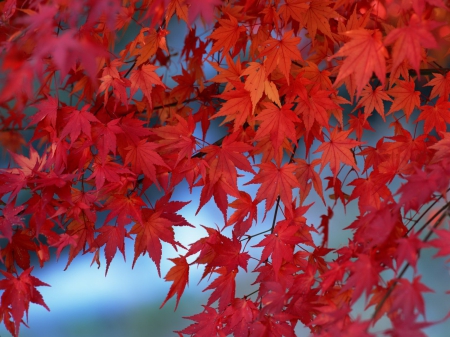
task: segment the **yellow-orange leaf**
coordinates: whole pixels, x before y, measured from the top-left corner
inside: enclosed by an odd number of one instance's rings
[[[209,55],[222,50],[222,55],[226,55],[230,50],[236,43],[241,33],[246,32],[246,27],[242,26],[239,26],[237,19],[230,15],[230,20],[224,19],[219,19],[219,28],[215,29],[209,38],[216,40],[211,49]]]
[[[246,78],[244,88],[250,92],[251,99],[252,103],[252,114],[255,109],[257,104],[261,98],[265,87],[265,82],[267,77],[264,66],[260,63],[256,62],[249,62],[249,67],[245,69],[242,74],[243,76],[247,75],[248,77]]]

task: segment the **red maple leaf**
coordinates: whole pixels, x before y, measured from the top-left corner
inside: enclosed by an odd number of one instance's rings
[[[356,137],[357,139],[361,139],[362,138],[363,130],[364,129],[372,131],[375,131],[370,125],[365,115],[358,111],[358,115],[356,118],[354,115],[350,115],[350,121],[349,119],[350,128],[356,133]],[[361,154],[362,152],[358,153]]]
[[[24,227],[23,218],[17,215],[24,210],[25,206],[23,205],[15,207],[15,201],[13,200],[6,205],[1,211],[3,215],[0,219],[0,237],[4,237],[11,241],[13,232],[13,226],[17,226]]]
[[[415,85],[414,81],[396,81],[397,85],[388,91],[389,95],[394,97],[394,100],[390,109],[388,115],[396,111],[400,110],[404,112],[407,120],[408,120],[413,111],[415,107],[420,107],[420,92],[415,90]]]
[[[105,275],[107,274],[110,264],[116,253],[117,249],[121,252],[125,261],[125,246],[124,241],[125,237],[131,238],[128,233],[124,226],[114,226],[104,225],[95,231],[101,233],[96,237],[95,242],[98,247],[105,245],[105,250],[106,266]]]
[[[450,108],[450,102],[443,98],[439,98],[434,106],[427,105],[419,107],[422,111],[422,112],[417,119],[417,121],[424,121],[424,133],[428,134],[435,128],[437,132],[442,138],[447,130],[448,123],[450,125],[450,116],[449,112]]]
[[[378,284],[380,280],[380,273],[382,268],[371,258],[366,255],[361,254],[356,261],[352,262],[350,266],[351,266],[352,274],[347,280],[345,284],[342,289],[342,291],[353,288],[353,292],[351,302],[354,303],[365,291],[367,299],[373,286]]]
[[[437,96],[441,97],[445,99],[447,98],[450,93],[450,72],[447,72],[445,76],[442,75],[437,73],[434,74],[435,78],[434,78],[428,82],[425,86],[433,86],[430,96],[430,100]]]
[[[237,270],[238,266],[242,267],[247,272],[247,266],[250,255],[246,252],[241,252],[242,245],[240,240],[235,237],[234,236],[232,240],[222,235],[220,237],[220,241],[213,244],[211,246],[215,253],[214,259],[210,262],[209,266],[214,267],[218,267],[222,266],[225,267],[228,273],[232,272],[233,270]]]
[[[201,150],[206,154],[205,159],[209,165],[208,179],[202,191],[199,207],[197,213],[210,199],[213,194],[217,205],[224,215],[226,220],[227,209],[228,207],[227,194],[238,198],[239,194],[237,184],[237,168],[247,172],[254,173],[254,171],[248,160],[243,154],[251,149],[251,146],[243,142],[237,141],[238,133],[234,133],[224,138],[221,147],[214,145],[207,146]]]
[[[93,130],[93,138],[98,150],[98,155],[100,156],[100,160],[104,165],[106,162],[106,157],[111,151],[115,157],[117,149],[117,139],[116,134],[122,133],[122,129],[117,124],[121,121],[118,119],[114,119],[107,123],[106,125],[98,123],[95,126]]]
[[[195,123],[193,117],[190,115],[187,120],[176,115],[177,125],[166,125],[159,128],[156,128],[152,131],[162,139],[158,142],[161,146],[161,150],[164,150],[168,152],[175,152],[179,154],[174,165],[175,166],[184,158],[190,159],[194,151],[195,151],[197,142],[193,134],[195,130]]]
[[[299,243],[303,240],[299,237],[294,235],[298,232],[299,228],[294,225],[289,225],[289,221],[280,221],[275,227],[272,234],[267,235],[263,240],[253,247],[264,247],[259,264],[264,263],[271,255],[272,259],[272,264],[275,272],[279,271],[282,264],[283,260],[290,262],[293,261],[293,253],[295,244]]]
[[[142,173],[153,182],[158,185],[156,177],[156,170],[155,165],[163,166],[164,167],[168,167],[165,163],[161,156],[154,150],[161,146],[160,145],[152,142],[147,142],[147,139],[142,139],[138,144],[134,144],[130,145],[126,148],[127,152],[124,165],[131,164],[131,170],[138,175]]]
[[[401,316],[406,320],[410,319],[413,321],[416,316],[416,309],[420,315],[425,316],[425,304],[422,295],[423,292],[435,292],[420,282],[421,276],[415,276],[412,282],[407,279],[403,278],[398,279],[396,286],[392,294],[393,301],[391,311],[401,310]]]
[[[261,140],[264,136],[269,135],[275,151],[279,151],[278,150],[285,139],[288,138],[295,144],[297,143],[294,123],[300,121],[296,114],[291,110],[292,104],[283,105],[281,108],[272,103],[264,103],[265,109],[260,112],[256,118],[262,122],[257,131],[254,140],[256,141]]]
[[[342,108],[331,100],[330,95],[333,92],[326,90],[320,90],[318,85],[316,85],[308,92],[305,87],[299,86],[296,90],[299,96],[299,103],[294,111],[302,115],[302,119],[308,133],[310,132],[315,121],[322,127],[329,129],[329,110],[337,109],[342,110]]]
[[[295,159],[296,167],[295,174],[300,184],[300,202],[302,205],[310,191],[312,186],[314,186],[314,189],[321,198],[325,205],[326,204],[323,195],[322,179],[321,179],[319,174],[313,168],[320,163],[320,159],[314,159],[311,163],[307,163],[304,159]]]
[[[226,268],[220,268],[213,271],[220,275],[206,288],[203,291],[214,289],[207,301],[207,307],[213,303],[218,300],[218,308],[220,312],[224,311],[226,308],[232,301],[235,297],[236,282],[235,278],[237,273],[237,269],[230,272],[227,271]]]
[[[233,233],[239,238],[250,229],[253,221],[257,222],[257,207],[255,202],[248,193],[240,191],[240,198],[238,198],[228,206],[237,210],[230,216],[225,226],[230,226],[234,224]]]
[[[225,117],[221,125],[227,122],[234,120],[234,126],[233,131],[235,132],[239,130],[245,123],[252,112],[252,101],[250,92],[244,88],[244,84],[238,81],[229,81],[234,85],[236,89],[221,94],[218,97],[226,101],[222,104],[222,108],[212,117],[213,119],[219,117]]]
[[[364,116],[365,120],[372,114],[373,110],[377,111],[383,119],[385,121],[384,109],[384,105],[383,100],[392,102],[392,100],[383,89],[383,86],[377,86],[374,90],[370,84],[363,89],[361,94],[361,98],[358,103],[356,109],[363,106],[364,108]]]
[[[173,246],[176,251],[178,246],[183,247],[179,242],[175,241],[173,225],[170,221],[162,217],[161,216],[161,212],[155,212],[149,209],[143,209],[143,223],[136,223],[130,230],[129,234],[136,234],[134,250],[134,258],[132,266],[134,267],[138,257],[142,254],[148,253],[150,257],[154,262],[157,267],[158,273],[160,276],[160,264],[162,252],[162,248],[161,241],[167,242]]]
[[[129,97],[133,97],[137,90],[140,89],[143,93],[147,99],[151,109],[152,105],[152,97],[151,97],[153,86],[156,85],[162,86],[163,88],[167,88],[166,87],[159,77],[154,71],[159,67],[147,64],[133,70],[130,75],[131,91]]]
[[[256,176],[244,185],[253,184],[261,184],[256,195],[256,200],[258,203],[265,199],[266,200],[265,209],[265,217],[274,204],[278,196],[280,197],[286,208],[289,213],[292,213],[292,189],[301,187],[298,181],[295,177],[293,173],[296,167],[292,164],[285,164],[279,169],[273,162],[258,164],[257,166],[261,169]]]
[[[183,334],[194,335],[198,337],[207,337],[216,336],[218,332],[222,329],[222,316],[217,313],[216,309],[209,306],[204,306],[205,310],[202,313],[187,317],[183,318],[188,319],[197,322],[192,324],[184,329],[180,331],[176,331],[179,335]]]
[[[344,34],[352,39],[348,42],[331,58],[342,56],[347,56],[344,62],[341,66],[335,84],[337,84],[346,77],[353,74],[355,79],[357,90],[357,97],[359,97],[362,90],[366,85],[374,72],[384,86],[386,71],[386,63],[385,59],[388,55],[382,41],[382,35],[380,31],[376,30],[357,29],[357,30],[348,31]]]
[[[47,99],[38,103],[33,106],[39,109],[37,113],[30,117],[30,124],[35,124],[39,122],[44,119],[48,119],[50,123],[53,127],[56,127],[57,114],[58,104],[58,100],[50,96],[47,96]]]
[[[175,310],[176,310],[180,300],[185,288],[188,283],[189,277],[189,266],[187,262],[186,257],[182,256],[176,258],[170,258],[169,260],[176,264],[168,272],[166,276],[164,277],[165,281],[173,281],[168,293],[163,303],[161,304],[160,308],[162,308],[169,299],[173,297],[176,292],[177,296]]]
[[[251,323],[255,320],[259,312],[254,302],[248,299],[235,298],[229,307],[227,307],[223,314],[225,324],[224,333],[228,334],[233,333],[233,336],[238,337],[245,337],[249,336]]]
[[[78,138],[82,132],[87,137],[91,140],[91,122],[100,122],[92,113],[88,111],[91,107],[89,105],[85,105],[80,111],[72,107],[65,107],[61,109],[66,115],[65,119],[66,123],[65,127],[61,130],[60,138],[62,139],[69,134],[72,146]]]
[[[28,318],[29,302],[38,304],[50,311],[36,287],[41,286],[50,286],[30,274],[34,267],[30,267],[24,271],[17,277],[5,271],[1,270],[0,271],[6,279],[0,280],[0,289],[3,289],[4,291],[1,297],[1,304],[0,309],[6,318],[10,312],[14,321],[14,329],[9,331],[16,337],[19,335],[20,324],[25,312]]]
[[[359,171],[359,169],[356,165],[355,158],[353,154],[350,149],[364,143],[353,140],[348,137],[352,130],[344,131],[338,131],[338,128],[335,128],[331,134],[329,142],[323,142],[319,147],[314,153],[323,152],[321,160],[322,164],[321,171],[327,163],[330,165],[331,170],[336,178],[341,162],[348,165],[352,166],[355,170]]]
[[[386,36],[384,43],[387,45],[394,43],[392,59],[393,57],[393,67],[394,69],[398,67],[404,59],[408,59],[413,69],[419,74],[419,66],[421,58],[421,52],[422,48],[437,48],[437,43],[433,35],[430,31],[436,27],[436,23],[420,19],[416,14],[412,14],[408,26],[394,29]]]
[[[218,19],[219,26],[207,37],[216,40],[213,45],[209,53],[211,55],[216,52],[220,50],[223,52],[222,56],[227,55],[231,48],[235,46],[238,39],[242,32],[246,32],[247,28],[245,26],[239,25],[237,19],[233,16],[229,16],[230,19]]]

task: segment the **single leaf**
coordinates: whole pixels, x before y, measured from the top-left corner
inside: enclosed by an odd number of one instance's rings
[[[383,100],[392,102],[392,100],[383,89],[383,87],[379,86],[374,89],[372,87],[369,83],[363,90],[361,94],[361,98],[358,103],[357,107],[354,109],[358,109],[360,107],[364,107],[364,114],[366,119],[372,114],[373,110],[377,111],[383,119],[385,121],[384,109],[384,105]]]
[[[148,253],[150,257],[154,262],[160,276],[160,264],[162,252],[162,248],[161,241],[171,244],[176,251],[178,246],[182,247],[182,245],[175,241],[173,225],[170,221],[162,217],[161,216],[161,212],[154,212],[148,209],[143,209],[143,223],[136,223],[130,230],[129,234],[136,234],[134,250],[135,252],[134,258],[132,266],[134,267],[138,257],[142,254]]]
[[[331,39],[333,39],[330,24],[330,19],[334,18],[337,19],[341,16],[331,7],[332,1],[326,0],[321,0],[303,1],[300,2],[305,2],[309,4],[308,8],[305,13],[301,13],[302,19],[301,21],[307,28],[313,43],[316,39],[317,30]],[[298,8],[298,4],[296,7]]]
[[[233,333],[233,336],[238,337],[245,337],[249,336],[251,323],[257,318],[259,311],[256,306],[254,302],[248,299],[235,298],[231,304],[224,312],[224,316],[226,317],[226,325],[224,329],[224,333],[227,334]]]
[[[13,226],[17,226],[24,227],[23,218],[17,215],[24,210],[25,206],[23,205],[15,207],[15,200],[10,201],[1,211],[2,213],[2,217],[0,217],[0,236],[8,239],[10,243],[12,238],[13,232]]]
[[[154,70],[159,69],[155,65],[147,64],[133,70],[130,75],[131,89],[129,97],[133,97],[137,90],[140,88],[144,95],[147,99],[152,108],[152,97],[151,97],[153,86],[156,85],[162,86],[163,88],[167,88],[166,87]]]
[[[236,283],[235,278],[237,273],[237,269],[229,272],[224,268],[220,268],[214,271],[220,275],[207,287],[202,292],[214,289],[207,301],[207,307],[213,303],[218,300],[218,308],[220,312],[224,311],[226,308],[232,301],[235,297],[235,293]]]
[[[254,113],[256,106],[261,98],[263,93],[265,89],[265,84],[267,80],[267,77],[265,69],[263,65],[257,62],[249,62],[249,66],[242,72],[242,76],[247,76],[244,87],[247,91],[251,92],[250,93],[252,104],[252,113]]]
[[[450,122],[450,102],[440,97],[434,106],[426,105],[419,107],[422,111],[415,122],[424,121],[424,133],[429,134],[434,128],[438,134],[443,137],[445,133]]]
[[[0,289],[3,289],[4,291],[1,297],[1,304],[0,308],[3,312],[7,312],[10,308],[13,320],[14,320],[14,335],[17,336],[19,335],[20,324],[25,313],[28,317],[29,306],[30,302],[38,304],[50,311],[36,287],[41,286],[50,286],[31,275],[30,274],[33,269],[32,267],[25,270],[19,275],[17,277],[5,271],[1,270],[0,271],[6,279],[0,280]]]
[[[319,147],[314,153],[324,152],[323,153],[321,160],[322,163],[321,168],[322,171],[324,167],[328,162],[335,179],[336,178],[341,162],[347,165],[352,166],[357,172],[359,169],[356,165],[355,159],[353,153],[349,150],[363,143],[347,138],[351,131],[339,131],[336,127],[330,135],[330,141],[322,143]]]
[[[221,317],[214,308],[208,306],[204,306],[205,310],[202,313],[187,317],[183,317],[186,319],[189,319],[196,322],[180,331],[176,331],[179,335],[183,334],[194,335],[198,337],[206,337],[217,336],[218,331],[222,330]]]
[[[272,259],[272,263],[274,271],[277,272],[280,270],[283,260],[289,262],[293,262],[293,253],[295,245],[302,241],[300,237],[293,235],[298,232],[299,228],[294,225],[289,225],[289,221],[282,221],[277,223],[272,234],[266,235],[266,237],[253,247],[264,247],[259,264],[264,263],[270,256]]]
[[[430,100],[436,97],[437,96],[447,99],[449,94],[450,94],[450,72],[447,72],[445,76],[442,75],[437,73],[434,74],[434,78],[426,84],[424,85],[427,86],[433,86],[430,96]]]
[[[47,99],[38,103],[34,106],[39,110],[36,114],[30,117],[30,124],[35,124],[39,122],[44,119],[48,119],[51,125],[55,128],[56,126],[57,115],[58,103],[57,99],[51,96],[47,96]]]
[[[274,150],[277,151],[281,146],[284,140],[287,138],[291,140],[295,145],[297,142],[295,128],[295,123],[300,121],[296,114],[291,110],[292,106],[291,104],[284,105],[280,108],[274,104],[269,102],[268,103],[264,103],[265,109],[260,112],[256,118],[256,120],[262,121],[256,133],[254,140],[257,141],[268,135],[273,145]]]
[[[232,82],[236,89],[229,91],[218,96],[218,97],[226,101],[222,104],[222,108],[211,118],[225,117],[221,124],[222,125],[230,121],[234,120],[234,124],[233,131],[235,132],[247,122],[247,118],[252,114],[253,109],[253,105],[251,95],[249,91],[244,88],[244,84],[237,82]]]
[[[125,261],[125,245],[124,241],[125,237],[131,238],[124,226],[114,226],[104,225],[95,231],[100,233],[95,240],[96,244],[100,247],[105,245],[105,251],[106,265],[105,275],[107,274],[110,264],[116,253],[117,249],[121,252]]]
[[[230,19],[218,19],[218,27],[207,37],[216,40],[213,45],[209,53],[211,55],[219,51],[223,53],[222,55],[228,55],[230,51],[235,45],[241,34],[246,32],[247,30],[246,26],[239,25],[237,19],[233,16],[229,16]]]
[[[384,43],[386,45],[394,44],[392,55],[393,63],[393,69],[397,68],[404,59],[408,59],[412,67],[419,76],[419,68],[421,57],[421,52],[422,48],[436,48],[438,45],[433,35],[430,31],[436,27],[436,23],[420,19],[417,15],[413,14],[410,18],[410,20],[407,26],[401,28],[397,28],[391,31],[386,37]]]
[[[348,42],[335,54],[331,58],[347,56],[340,68],[335,83],[335,85],[345,78],[352,74],[355,79],[357,91],[357,97],[359,97],[363,88],[367,85],[374,72],[384,86],[386,74],[386,59],[388,55],[386,49],[383,45],[382,40],[382,33],[378,30],[374,30],[359,29],[347,32],[344,34],[352,39]]]
[[[278,195],[289,213],[292,213],[292,189],[301,187],[293,173],[296,168],[294,164],[285,164],[279,168],[273,162],[259,164],[257,165],[260,169],[257,175],[250,181],[244,185],[253,184],[261,184],[256,195],[256,200],[258,203],[266,199],[265,210],[265,217],[274,204]]]
[[[415,90],[415,83],[412,81],[397,81],[397,85],[388,91],[389,95],[394,97],[393,103],[388,113],[388,115],[396,111],[402,110],[405,113],[407,122],[415,107],[420,107],[420,92]]]
[[[60,137],[62,139],[68,135],[70,136],[71,143],[73,147],[73,145],[80,135],[82,133],[91,140],[91,122],[95,122],[100,123],[100,122],[92,113],[88,111],[91,107],[89,105],[85,105],[80,111],[72,107],[65,107],[61,109],[67,114],[65,119],[66,123],[64,127],[61,132]]]
[[[289,84],[291,64],[293,60],[304,61],[297,46],[301,40],[299,37],[292,37],[293,33],[292,30],[284,33],[283,37],[279,40],[271,37],[266,41],[264,43],[265,47],[259,56],[261,58],[265,56],[267,57],[264,64],[266,69],[267,74],[272,73],[274,69],[278,66]]]
[[[177,296],[175,310],[176,310],[180,300],[185,288],[188,283],[189,275],[189,266],[187,262],[186,257],[182,256],[176,258],[170,258],[169,260],[176,264],[168,272],[166,276],[164,277],[165,281],[173,281],[168,293],[163,303],[161,304],[160,308],[162,308],[169,299],[173,297],[176,292]]]
[[[142,173],[153,182],[157,184],[156,174],[156,170],[155,165],[163,166],[164,167],[168,167],[164,162],[161,156],[154,150],[161,146],[155,143],[151,143],[143,139],[137,144],[130,145],[126,148],[127,152],[124,165],[131,164],[131,169],[134,173],[138,174]]]

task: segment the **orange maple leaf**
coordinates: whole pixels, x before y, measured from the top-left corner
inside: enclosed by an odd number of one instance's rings
[[[244,88],[249,91],[252,103],[252,113],[254,112],[257,104],[261,98],[264,90],[265,85],[264,85],[267,78],[266,72],[264,67],[261,63],[255,62],[249,62],[249,67],[244,70],[242,74],[243,76],[247,76],[245,83]]]
[[[208,61],[212,67],[216,70],[218,74],[212,78],[207,81],[218,83],[225,83],[226,85],[222,92],[223,93],[227,92],[233,88],[233,85],[231,81],[239,81],[243,71],[239,56],[235,63],[228,53],[225,57],[228,68],[220,68],[219,64]]]
[[[297,159],[296,157],[295,161],[296,165],[295,174],[300,184],[300,204],[302,204],[310,192],[312,185],[318,194],[321,198],[325,205],[326,204],[324,199],[323,192],[322,181],[319,174],[313,168],[320,163],[320,159],[314,159],[311,163],[307,163],[304,159]]]
[[[214,30],[208,37],[217,41],[213,45],[209,53],[211,55],[218,51],[222,51],[222,59],[224,55],[228,55],[231,48],[235,46],[241,34],[242,33],[246,32],[247,28],[245,26],[239,25],[237,19],[230,15],[230,20],[226,19],[218,19],[219,27]]]
[[[166,23],[167,21],[168,23],[175,12],[179,20],[180,19],[181,19],[188,23],[188,6],[185,1],[186,0],[171,0],[167,7],[166,18]]]
[[[299,37],[292,37],[293,32],[292,30],[285,33],[284,34],[281,40],[276,39],[271,37],[264,42],[265,48],[259,55],[262,59],[262,57],[267,56],[265,63],[267,74],[270,74],[275,69],[277,65],[285,76],[288,83],[289,84],[290,71],[292,60],[297,60],[304,61],[297,46],[301,40]]]
[[[340,17],[338,13],[329,6],[333,2],[326,0],[314,0],[310,1],[306,0],[301,0],[296,3],[302,2],[305,3],[309,3],[308,10],[304,13],[302,13],[302,18],[301,22],[306,25],[313,44],[314,44],[316,34],[318,30],[332,39],[331,27],[329,23],[330,19],[334,18],[336,19]],[[298,3],[297,8],[300,7]]]
[[[308,134],[311,130],[315,121],[322,127],[326,127],[329,131],[329,116],[327,110],[337,109],[342,110],[342,108],[331,100],[330,95],[333,92],[326,90],[319,90],[319,86],[315,85],[308,93],[305,88],[300,86],[297,92],[299,96],[299,103],[296,108],[296,112],[302,115],[302,119],[305,125]]]
[[[236,132],[239,128],[243,126],[252,112],[252,102],[250,92],[244,88],[244,84],[240,82],[236,81],[231,81],[236,88],[236,89],[222,94],[217,97],[225,100],[221,108],[218,113],[211,117],[212,119],[225,116],[226,117],[221,124],[222,125],[230,121],[234,120],[234,124],[233,131]]]
[[[291,18],[294,20],[298,22],[302,22],[303,20],[302,14],[304,14],[309,8],[309,6],[307,2],[303,0],[286,0],[284,4],[280,6],[279,10],[280,14],[286,23]]]

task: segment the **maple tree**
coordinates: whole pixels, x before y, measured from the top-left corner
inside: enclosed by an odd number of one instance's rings
[[[177,333],[181,336],[295,336],[295,325],[305,325],[314,336],[424,336],[422,329],[434,323],[426,321],[423,293],[434,291],[422,282],[417,264],[422,250],[435,249],[437,258],[450,256],[449,204],[447,200],[450,178],[450,101],[450,5],[447,0],[380,1],[318,0],[8,0],[0,2],[1,75],[0,106],[0,143],[8,152],[9,163],[0,170],[0,199],[1,275],[0,319],[13,336],[18,336],[31,302],[48,308],[37,287],[49,285],[32,275],[31,257],[36,256],[42,269],[53,256],[68,250],[67,268],[79,254],[92,254],[92,261],[100,266],[100,254],[104,251],[107,271],[118,250],[125,258],[125,241],[134,240],[134,261],[148,253],[161,277],[162,241],[171,245],[179,254],[164,279],[171,284],[163,304],[176,295],[176,308],[189,281],[189,269],[202,264],[205,290],[212,291],[203,312],[187,317],[193,323]],[[201,190],[197,213],[208,203],[214,203],[223,215],[222,229],[204,223],[205,236],[185,247],[176,236],[178,226],[192,226],[179,212],[189,202],[173,200],[173,192],[185,180],[190,191]],[[348,243],[340,247],[329,247],[329,228],[337,207],[357,204],[359,215],[347,224]],[[257,275],[252,293],[237,296],[237,274],[253,271]],[[188,27],[183,45],[170,44],[169,24],[175,20]],[[307,214],[313,199],[322,205],[321,223],[310,223]],[[206,140],[215,118],[226,135],[209,144]],[[362,299],[370,316],[363,318],[353,312],[355,303]],[[382,316],[392,322],[389,329],[376,332],[373,327]],[[146,193],[152,186],[162,191],[158,201],[152,202]],[[248,270],[250,258],[258,261],[254,270]],[[260,248],[260,253],[251,256],[250,246]],[[406,270],[413,270],[413,278],[405,276]],[[388,131],[373,133],[384,126]],[[98,213],[107,215],[100,222]]]

